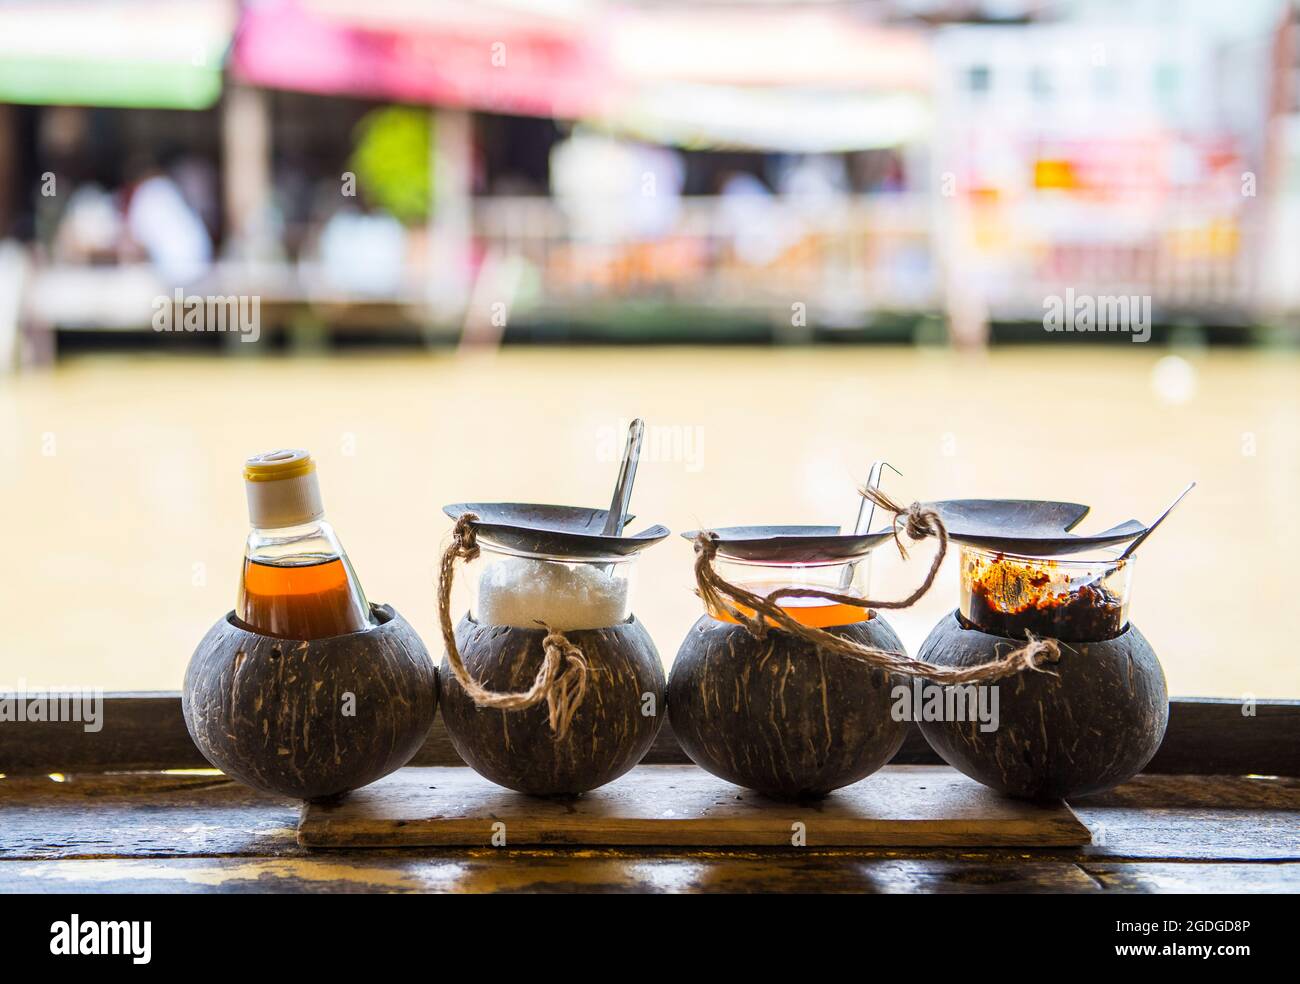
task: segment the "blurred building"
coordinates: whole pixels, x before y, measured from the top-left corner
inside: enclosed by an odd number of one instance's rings
[[[1011,26],[948,26],[937,34],[940,120],[934,139],[936,179],[957,220],[945,224],[945,257],[969,270],[996,318],[1037,319],[1044,296],[1070,286],[1085,293],[1150,295],[1165,319],[1193,314],[1227,323],[1250,323],[1268,286],[1255,275],[1267,249],[1266,200],[1263,196],[1272,34],[1266,21],[1242,41],[1214,33],[1183,9],[1177,20],[1116,22],[1099,20]]]
[[[656,339],[759,331],[791,340],[841,331],[906,338],[962,309],[977,341],[995,320],[1039,320],[1044,296],[1064,290],[1151,295],[1160,318],[1243,326],[1300,310],[1294,277],[1298,152],[1295,7],[1280,0],[1035,3],[1031,0],[896,0],[890,3],[637,4],[620,0],[375,0],[359,7],[341,0],[14,1],[0,12],[0,201],[0,232],[23,244],[0,259],[0,348],[15,351],[21,323],[26,357],[48,355],[55,330],[139,330],[153,298],[176,290],[261,296],[270,340],[288,332],[305,344],[335,330],[493,341],[507,332],[570,330]],[[189,228],[186,250],[149,228]]]

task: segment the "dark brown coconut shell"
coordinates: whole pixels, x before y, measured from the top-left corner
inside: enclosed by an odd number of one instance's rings
[[[206,760],[229,776],[261,790],[304,799],[325,798],[364,786],[400,768],[418,752],[434,719],[437,702],[436,670],[427,650],[411,626],[389,606],[371,606],[376,625],[367,631],[312,641],[285,640],[253,633],[235,622],[233,611],[218,621],[199,644],[186,671],[182,704],[189,733]],[[352,716],[345,715],[345,694],[354,695]]]
[[[489,780],[516,791],[545,796],[577,795],[610,782],[634,767],[648,751],[662,725],[665,702],[665,675],[658,652],[642,624],[634,618],[610,628],[565,631],[564,636],[582,651],[589,668],[586,694],[565,736],[558,739],[550,729],[546,702],[519,712],[477,707],[455,678],[445,657],[441,669],[443,719],[453,746],[465,762]],[[543,642],[547,630],[483,625],[465,616],[456,628],[456,640],[465,665],[472,677],[489,690],[516,692],[529,689],[544,659]]]
[[[985,785],[1014,796],[1039,799],[1078,796],[1111,788],[1139,773],[1158,750],[1168,722],[1168,698],[1164,674],[1151,646],[1132,624],[1119,637],[1100,642],[1063,644],[1060,661],[1046,667],[1058,675],[1026,671],[999,683],[998,729],[987,733],[968,722],[917,722],[930,745],[948,764]],[[1024,643],[963,627],[954,612],[942,619],[921,647],[919,658],[945,666],[966,667],[989,662]]]
[[[669,685],[669,712],[676,738],[694,763],[725,780],[779,798],[814,798],[861,780],[888,762],[902,744],[907,724],[892,717],[893,688],[906,682],[857,660],[828,652],[780,630],[771,629],[764,640],[755,639],[744,627],[703,616],[691,628],[672,667]],[[876,617],[870,621],[826,630],[877,648],[902,651],[900,639],[883,619]]]

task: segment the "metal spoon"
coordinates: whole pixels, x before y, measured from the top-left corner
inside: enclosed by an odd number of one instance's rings
[[[854,535],[869,533],[876,506],[875,502],[864,496],[860,496],[858,513],[854,528]],[[868,488],[878,488],[885,467],[902,477],[902,473],[886,461],[878,460],[872,463],[869,473],[867,484]],[[841,575],[840,584],[841,592],[851,586],[856,570],[857,562],[846,565]]]
[[[1198,484],[1194,481],[1187,486],[1155,521],[1148,526],[1146,530],[1134,539],[1117,560],[1127,560],[1135,551],[1168,516],[1189,492]]]
[[[627,512],[637,469],[644,432],[644,422],[640,417],[631,421],[622,461],[614,489],[612,500],[602,535],[621,537],[626,520]]]

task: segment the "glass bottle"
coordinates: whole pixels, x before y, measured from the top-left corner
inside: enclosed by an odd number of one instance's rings
[[[319,639],[360,631],[372,626],[369,605],[335,531],[325,519],[314,460],[303,450],[278,450],[249,458],[244,470],[251,528],[247,541],[235,612],[241,623],[262,634],[287,639]]]

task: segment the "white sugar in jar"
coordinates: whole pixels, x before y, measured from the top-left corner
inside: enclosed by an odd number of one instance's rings
[[[631,615],[629,584],[631,558],[556,558],[500,552],[483,545],[481,552],[482,569],[477,579],[477,599],[473,609],[475,619],[482,624],[534,629],[544,626],[561,631],[603,628],[626,622]]]

